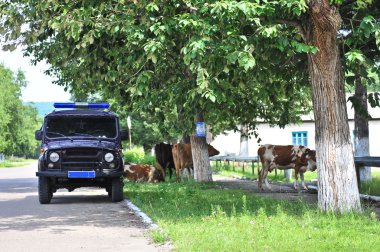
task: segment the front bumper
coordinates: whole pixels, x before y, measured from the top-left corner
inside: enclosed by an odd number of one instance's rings
[[[51,177],[64,178],[68,178],[68,171],[47,170],[46,170],[44,171],[40,171],[36,172],[36,176],[41,177]],[[123,171],[95,171],[95,178],[113,178],[122,177],[123,175]]]

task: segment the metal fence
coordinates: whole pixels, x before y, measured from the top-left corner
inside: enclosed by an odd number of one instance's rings
[[[215,161],[217,167],[222,165],[222,161],[224,165],[230,165],[231,162],[232,164],[233,169],[235,172],[235,164],[240,163],[242,163],[242,168],[244,173],[244,171],[246,163],[252,163],[252,174],[255,174],[254,167],[254,163],[257,162],[257,166],[258,168],[260,164],[258,156],[251,156],[253,157],[245,156],[241,156],[229,155],[227,156],[214,156],[209,158],[210,161]],[[359,180],[359,175],[358,177],[360,167],[366,166],[373,167],[380,167],[380,157],[368,156],[364,157],[355,157],[354,159],[355,161],[357,176]],[[276,173],[277,175],[277,170]]]
[[[248,156],[235,156],[230,155],[226,156],[214,156],[209,158],[210,161],[215,161],[217,167],[222,165],[222,161],[224,165],[230,165],[231,162],[233,171],[235,171],[235,164],[241,163],[243,172],[244,174],[246,163],[251,163],[252,165],[252,174],[255,174],[254,165],[254,164],[256,161],[259,168],[259,160],[257,156],[250,157]]]

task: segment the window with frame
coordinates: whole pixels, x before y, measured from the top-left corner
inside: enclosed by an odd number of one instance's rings
[[[292,132],[292,144],[295,145],[299,145],[308,146],[308,135],[307,131],[304,131],[300,132]]]

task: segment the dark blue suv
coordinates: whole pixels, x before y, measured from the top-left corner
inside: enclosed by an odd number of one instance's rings
[[[55,108],[63,108],[66,110],[58,110],[46,115],[41,129],[36,131],[36,139],[42,141],[41,148],[41,155],[39,159],[37,176],[39,177],[38,186],[39,200],[41,204],[45,204],[50,203],[54,192],[61,188],[65,188],[71,191],[80,187],[98,187],[105,188],[114,203],[123,200],[123,173],[124,161],[123,161],[121,140],[127,139],[127,132],[120,129],[118,116],[107,110],[98,110],[110,107],[107,103],[54,103]]]

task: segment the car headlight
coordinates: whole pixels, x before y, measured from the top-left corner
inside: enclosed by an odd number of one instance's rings
[[[108,162],[112,162],[114,159],[114,155],[111,153],[106,153],[104,157],[105,161]]]
[[[59,154],[55,152],[51,152],[53,153],[50,153],[49,159],[53,162],[57,162],[59,159]]]

